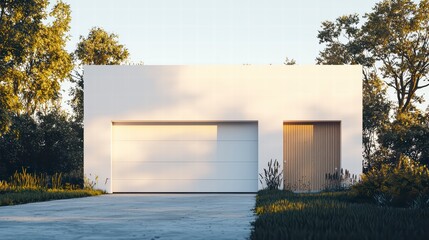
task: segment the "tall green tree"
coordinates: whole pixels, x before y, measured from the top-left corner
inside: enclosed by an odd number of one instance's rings
[[[360,24],[360,17],[356,14],[339,16],[334,22],[330,21],[322,22],[322,28],[318,33],[319,44],[325,44],[325,49],[321,51],[316,59],[317,64],[341,65],[342,64],[359,64],[368,68],[374,65],[374,59],[366,53],[365,48],[360,39],[361,33],[362,31],[359,26]],[[366,71],[364,71],[366,77]]]
[[[0,180],[7,180],[15,171],[19,171],[22,167],[29,168],[32,170],[35,168],[41,146],[42,138],[42,134],[38,125],[34,118],[25,114],[21,115],[11,116],[12,123],[9,131],[0,137]]]
[[[69,116],[57,106],[53,108],[47,113],[43,114],[39,112],[34,116],[30,116],[26,114],[13,116],[12,121],[11,129],[0,138],[0,180],[6,180],[16,171],[20,171],[22,167],[27,168],[29,172],[45,173],[51,175],[57,172],[62,172],[67,181],[78,184],[82,184],[83,174],[83,153],[81,137],[76,129],[74,122],[70,121]]]
[[[418,95],[418,90],[429,86],[428,78],[429,64],[429,0],[423,0],[418,3],[410,0],[385,0],[376,4],[372,11],[364,16],[364,21],[361,25],[359,15],[348,15],[337,18],[334,22],[326,21],[322,23],[322,29],[318,32],[319,43],[326,45],[316,59],[318,64],[363,64],[363,104],[364,108],[363,117],[363,150],[366,165],[370,167],[375,160],[374,156],[381,152],[390,154],[392,162],[398,160],[401,152],[425,163],[425,151],[423,146],[412,139],[423,139],[419,136],[412,137],[409,132],[418,133],[420,131],[410,131],[412,124],[414,129],[428,129],[427,116],[417,110],[414,104],[423,102],[422,97]],[[390,103],[387,99],[383,85],[390,87],[395,91],[396,101]],[[393,122],[389,122],[389,105],[394,109]],[[403,124],[407,127],[401,131],[395,131],[397,125]]]
[[[118,35],[111,33],[106,32],[105,30],[99,27],[93,27],[86,38],[82,36],[80,37],[80,41],[77,46],[75,53],[77,57],[81,64],[90,65],[117,65],[123,63],[129,57],[129,53],[125,46],[118,42]]]
[[[34,159],[37,164],[37,172],[45,172],[48,174],[53,174],[56,172],[62,172],[69,181],[82,184],[83,182],[83,144],[81,131],[74,122],[70,119],[69,115],[58,107],[54,107],[48,114],[37,114],[37,121],[42,140],[38,158]]]
[[[386,149],[380,149],[378,142],[379,136],[389,123],[389,113],[391,106],[391,102],[387,99],[385,83],[373,72],[365,75],[363,82],[363,128],[362,133],[363,155],[364,160],[363,165],[363,170],[364,172],[375,167],[379,168],[382,161],[381,157],[385,156],[383,152]]]
[[[428,74],[429,68],[429,0],[421,0],[418,4],[411,0],[385,0],[375,5],[373,11],[366,15],[367,20],[362,28],[361,39],[370,55],[380,64],[379,70],[387,85],[395,90],[397,101],[397,114],[405,113],[412,109],[415,102],[420,100],[419,96],[416,94],[417,90],[429,86]]]
[[[379,144],[386,149],[390,149],[390,154],[386,156],[384,162],[389,163],[396,163],[402,154],[416,160],[423,164],[429,165],[429,129],[428,125],[429,121],[429,114],[424,114],[419,110],[414,111],[400,114],[393,120],[391,124],[385,125],[379,135]]]
[[[364,16],[366,20],[361,26],[358,14],[338,17],[335,22],[324,21],[318,35],[319,43],[327,46],[320,53],[316,60],[318,64],[360,64],[366,67],[365,73],[376,71],[389,87],[395,91],[396,101],[395,109],[398,114],[412,110],[415,103],[423,99],[416,94],[418,90],[429,86],[428,72],[429,68],[429,0],[423,0],[418,3],[410,0],[385,0],[375,5],[372,11]]]
[[[8,130],[13,115],[27,114],[32,115],[38,107],[59,97],[60,83],[67,78],[73,66],[71,57],[64,48],[68,39],[67,35],[71,18],[69,5],[59,1],[49,10],[49,0],[5,0],[0,2],[0,110],[0,135]]]
[[[72,80],[76,85],[71,93],[72,97],[71,104],[73,109],[74,109],[76,121],[77,122],[82,124],[83,120],[83,91],[84,85],[83,78],[82,65],[115,65],[123,63],[128,59],[129,53],[126,47],[118,42],[118,35],[107,32],[101,28],[97,27],[93,27],[90,31],[87,37],[81,36],[77,48],[74,53],[75,58],[78,61],[79,69],[75,71]]]

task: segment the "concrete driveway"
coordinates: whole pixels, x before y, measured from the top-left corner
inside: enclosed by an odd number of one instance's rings
[[[202,194],[152,195],[139,194],[137,195],[106,195],[95,197],[51,201],[13,206],[0,207],[0,239],[155,239],[159,240],[166,239],[248,239],[251,228],[250,222],[254,220],[253,209],[255,201],[255,194]]]

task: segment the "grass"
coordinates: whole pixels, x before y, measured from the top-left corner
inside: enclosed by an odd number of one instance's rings
[[[27,203],[45,201],[63,199],[76,198],[92,196],[96,196],[104,193],[100,190],[80,189],[73,190],[53,189],[48,189],[44,190],[23,190],[15,192],[0,193],[0,206],[11,205],[23,204]]]
[[[0,180],[0,206],[21,204],[35,202],[63,199],[84,197],[100,195],[104,193],[104,191],[94,189],[94,183],[85,183],[86,188],[82,189],[77,186],[68,184],[62,185],[62,173],[56,173],[50,177],[45,174],[28,173],[24,167],[21,172],[16,172],[10,177],[9,181]]]
[[[353,202],[347,192],[294,194],[290,192],[277,190],[273,191],[263,190],[258,192],[255,209],[257,215],[251,235],[251,239],[428,239],[429,233],[429,209],[386,208],[367,203],[361,203]]]

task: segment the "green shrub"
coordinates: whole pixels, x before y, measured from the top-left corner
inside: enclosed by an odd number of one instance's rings
[[[280,188],[282,181],[282,176],[283,172],[280,168],[279,162],[275,158],[274,163],[272,159],[268,162],[268,169],[264,169],[264,175],[260,174],[259,173],[260,178],[260,182],[262,186],[265,184],[267,189],[271,190],[278,189]]]
[[[372,170],[362,176],[362,181],[352,187],[352,193],[356,198],[374,202],[380,205],[394,206],[399,207],[407,207],[413,205],[415,200],[419,198],[423,199],[429,195],[429,171],[427,167],[421,165],[409,158],[401,155],[398,165],[394,166],[386,164],[382,166],[380,170]]]

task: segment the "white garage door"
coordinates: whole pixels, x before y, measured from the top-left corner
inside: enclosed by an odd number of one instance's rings
[[[112,176],[113,192],[257,192],[258,150],[258,131],[257,122],[206,122],[154,123],[113,123],[112,130]]]

